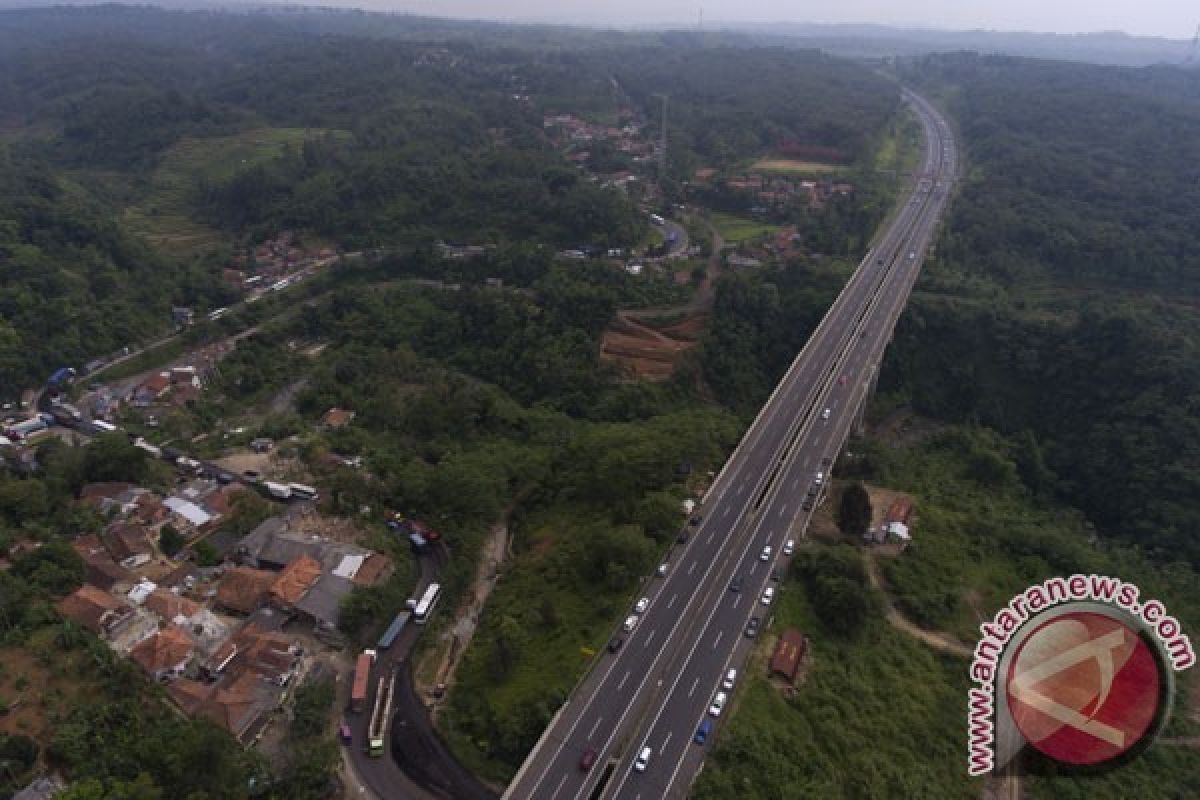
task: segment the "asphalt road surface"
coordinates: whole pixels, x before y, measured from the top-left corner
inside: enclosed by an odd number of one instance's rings
[[[767,623],[771,609],[759,599],[786,557],[781,554],[786,541],[801,536],[811,513],[805,501],[815,487],[815,504],[828,484],[828,469],[852,428],[873,385],[883,353],[916,278],[956,174],[956,151],[943,119],[924,100],[906,91],[904,96],[922,121],[926,143],[924,162],[910,196],[899,207],[717,477],[698,512],[702,517],[687,543],[674,547],[665,573],[646,588],[650,603],[635,627],[615,654],[603,653],[554,718],[503,797],[515,800],[552,800],[684,798],[703,761],[704,748],[691,742],[728,667],[741,667],[753,643],[743,632],[751,615]],[[633,761],[643,746],[653,751],[645,771],[633,771]],[[587,752],[595,752],[595,765],[586,771],[579,765]],[[741,581],[740,591],[729,590],[735,578]]]

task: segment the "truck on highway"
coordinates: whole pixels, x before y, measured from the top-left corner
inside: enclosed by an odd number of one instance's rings
[[[351,698],[351,710],[356,713],[360,713],[365,709],[369,685],[370,671],[376,657],[376,652],[371,649],[366,649],[359,656],[356,663]]]

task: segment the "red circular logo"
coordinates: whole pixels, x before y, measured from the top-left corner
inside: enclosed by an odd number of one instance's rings
[[[1068,612],[1040,625],[1021,644],[1009,666],[1006,689],[1011,716],[1023,737],[1042,753],[1058,761],[1075,765],[1096,765],[1125,754],[1143,740],[1158,716],[1163,684],[1159,662],[1153,650],[1133,628],[1113,617],[1098,612]]]

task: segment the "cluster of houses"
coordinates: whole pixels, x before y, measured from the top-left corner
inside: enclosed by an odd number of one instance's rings
[[[695,184],[712,186],[752,196],[757,204],[756,209],[761,213],[774,209],[798,206],[821,208],[835,196],[848,196],[854,192],[853,185],[844,181],[836,181],[828,175],[813,179],[784,175],[749,173],[720,178],[714,168],[701,168],[694,173]]]
[[[335,250],[328,248],[313,250],[302,247],[292,231],[283,231],[277,235],[242,253],[235,254],[223,275],[224,282],[232,288],[239,290],[251,290],[261,284],[266,285],[295,271],[322,261],[328,261],[336,256]]]
[[[305,654],[296,637],[300,632],[331,644],[341,644],[337,626],[341,600],[357,586],[375,586],[392,573],[391,559],[352,543],[335,541],[300,530],[308,510],[291,507],[285,515],[268,519],[242,538],[212,532],[235,492],[244,490],[237,486],[209,487],[197,480],[164,499],[144,489],[120,484],[93,484],[84,488],[82,502],[111,516],[102,532],[80,536],[73,544],[85,563],[85,584],[57,604],[60,614],[100,636],[117,652],[132,660],[151,678],[167,685],[168,694],[185,714],[209,718],[246,744],[256,740],[281,704],[285,688],[306,670]],[[167,523],[179,528],[190,541],[203,536],[224,560],[219,567],[203,568],[166,558],[155,543]]]
[[[585,163],[590,157],[590,153],[586,148],[591,142],[610,142],[616,150],[632,157],[634,161],[646,160],[655,153],[655,145],[643,138],[643,126],[636,121],[634,113],[626,109],[619,113],[619,126],[611,126],[589,122],[569,113],[544,116],[543,128],[550,140],[559,148],[573,150],[568,158],[577,163]]]

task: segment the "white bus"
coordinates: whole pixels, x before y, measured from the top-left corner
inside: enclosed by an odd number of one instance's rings
[[[313,500],[318,499],[318,490],[311,486],[295,483],[289,483],[288,487],[291,491],[291,495],[300,499]]]
[[[415,608],[413,616],[416,624],[425,624],[429,616],[435,608],[440,596],[441,586],[437,583],[432,583],[428,587]]]

